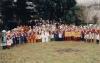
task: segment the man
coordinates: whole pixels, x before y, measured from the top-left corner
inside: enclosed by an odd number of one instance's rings
[[[2,49],[6,49],[6,45],[7,39],[6,34],[6,30],[3,30],[2,33],[2,44],[1,42]]]

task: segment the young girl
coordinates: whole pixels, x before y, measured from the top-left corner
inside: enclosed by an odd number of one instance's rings
[[[11,37],[8,36],[7,39],[7,47],[9,50],[13,42],[11,38]]]

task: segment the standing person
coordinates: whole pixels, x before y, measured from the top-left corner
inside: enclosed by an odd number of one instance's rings
[[[2,49],[6,49],[6,45],[7,39],[6,34],[6,30],[2,30],[2,44],[1,42]]]
[[[32,43],[36,43],[36,33],[34,32],[32,32]]]
[[[8,36],[7,39],[7,47],[9,50],[13,42],[10,36]]]
[[[16,35],[15,39],[16,37],[16,45],[20,44],[19,43],[19,41],[20,35],[19,37],[19,32],[18,31],[14,34]]]
[[[65,30],[64,33],[64,37],[65,41],[68,41],[68,38],[69,34],[67,30]]]
[[[45,31],[45,42],[49,42],[49,32],[47,31]]]
[[[58,34],[59,36],[59,41],[62,41],[63,39],[63,34],[60,30]]]
[[[100,40],[100,36],[98,32],[96,34],[96,44],[99,44]]]
[[[45,32],[43,30],[41,35],[42,39],[42,43],[46,42],[45,41]]]
[[[89,43],[91,43],[91,31],[89,31]]]
[[[21,42],[19,43],[23,44],[24,42],[24,34],[25,33],[21,32],[20,37],[21,41],[20,39]]]
[[[91,31],[89,33],[89,39],[91,40],[89,40],[92,44],[93,35]]]
[[[9,49],[13,43],[12,38],[12,36],[10,35],[12,35],[10,31],[8,31],[6,37],[7,35],[7,48]]]
[[[85,42],[88,42],[88,35],[87,30],[85,33],[85,37],[83,38],[85,38]]]
[[[54,33],[54,37],[55,41],[58,41],[58,32],[56,30]]]
[[[95,29],[92,29],[92,42],[95,42],[96,40],[96,33]]]
[[[84,41],[84,33],[85,33],[83,29],[81,32],[81,41]]]
[[[21,32],[19,32],[19,44],[23,43],[22,42],[22,39]]]
[[[95,35],[93,31],[91,34],[91,41],[93,44],[94,41],[94,37],[95,39],[94,35]]]
[[[23,32],[23,35],[24,43],[27,43],[27,33],[25,32]]]
[[[36,35],[36,42],[41,42],[42,40],[41,33],[38,32]]]
[[[11,46],[15,46],[17,43],[17,41],[15,31],[14,31],[12,35],[13,45]]]
[[[52,42],[53,40],[54,42],[54,32],[51,32],[50,37]]]
[[[29,44],[31,42],[31,38],[32,30],[31,27],[27,33],[27,40]]]

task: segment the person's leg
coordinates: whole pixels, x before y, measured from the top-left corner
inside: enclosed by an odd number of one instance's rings
[[[61,41],[61,38],[58,37],[58,41]]]
[[[24,39],[22,35],[21,37],[21,44],[25,43],[24,42]]]
[[[45,40],[43,36],[42,38],[42,42],[43,44]]]
[[[27,43],[27,39],[25,35],[24,38],[24,43]]]
[[[17,45],[17,37],[15,37],[15,45]]]
[[[17,37],[17,44],[19,44],[19,37]]]
[[[82,40],[81,39],[81,37],[78,37],[78,41]]]
[[[67,39],[68,38],[64,37],[64,40],[67,41]]]
[[[63,38],[60,38],[60,41],[63,41]]]
[[[11,39],[13,40],[13,42],[12,46],[14,46],[16,44],[15,39],[16,38]]]
[[[47,36],[46,38],[46,42],[49,42],[49,38]]]
[[[69,41],[69,37],[67,37],[67,41]]]
[[[36,42],[36,38],[34,36],[33,41],[35,44]]]
[[[31,39],[32,38],[28,37],[28,43],[31,43]]]
[[[88,40],[86,37],[86,42],[87,44]]]
[[[21,44],[22,40],[21,41],[21,37],[19,37],[19,44]]]
[[[71,41],[73,41],[73,36],[71,36]]]
[[[7,45],[7,49],[10,49],[10,45]]]
[[[31,43],[35,42],[34,41],[32,37],[31,39]]]
[[[2,48],[3,50],[7,48],[6,46],[2,46]]]
[[[99,44],[99,40],[96,40],[96,44]]]

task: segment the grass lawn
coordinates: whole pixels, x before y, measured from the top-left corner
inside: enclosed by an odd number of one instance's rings
[[[74,42],[50,42],[48,43],[43,43],[31,44],[27,44],[19,45],[10,49],[5,50],[1,50],[0,48],[0,63],[100,63],[100,45],[95,44],[91,43]]]

